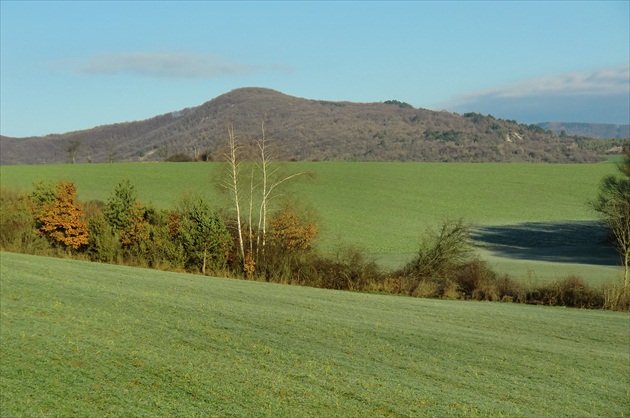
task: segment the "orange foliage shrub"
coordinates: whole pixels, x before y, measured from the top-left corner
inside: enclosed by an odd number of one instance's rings
[[[310,244],[317,233],[313,224],[303,223],[297,214],[289,210],[283,210],[271,219],[269,223],[270,225],[269,236],[271,243],[285,251],[298,250],[306,250],[310,248]]]
[[[245,259],[243,265],[243,269],[246,274],[248,278],[252,278],[255,271],[256,262],[255,261],[252,256],[250,252],[248,252],[245,257]]]
[[[88,245],[88,225],[83,213],[82,208],[79,204],[75,203],[76,197],[76,189],[73,183],[69,182],[59,182],[55,187],[57,194],[55,200],[43,206],[40,212],[36,214],[35,219],[39,226],[38,232],[46,236],[52,241],[67,247],[71,247],[75,250],[84,245]]]

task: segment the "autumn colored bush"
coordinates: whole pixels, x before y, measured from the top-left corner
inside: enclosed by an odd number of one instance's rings
[[[303,221],[297,213],[289,209],[284,209],[270,219],[269,224],[269,244],[279,250],[286,252],[291,252],[309,249],[313,239],[317,234],[314,224]]]
[[[254,245],[250,251],[253,257],[246,257],[246,274],[251,277],[256,276],[261,277],[268,281],[275,281],[285,283],[299,283],[310,282],[313,275],[313,266],[309,265],[309,258],[315,256],[312,246],[312,242],[317,233],[314,223],[308,222],[292,205],[285,205],[269,219],[268,230],[264,235],[253,239]]]
[[[88,225],[86,221],[81,207],[76,201],[76,188],[72,182],[58,182],[55,187],[55,196],[54,200],[45,203],[37,211],[35,215],[35,219],[39,233],[45,236],[55,245],[60,245],[69,249],[79,250],[77,249],[88,244]]]

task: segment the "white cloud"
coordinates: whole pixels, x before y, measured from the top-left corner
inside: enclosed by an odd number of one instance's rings
[[[242,75],[265,71],[290,71],[289,68],[277,65],[271,66],[260,66],[226,61],[217,55],[188,52],[119,52],[98,55],[80,67],[79,72],[87,74],[112,74],[127,73],[153,77],[182,79],[189,78],[212,78],[233,75]]]
[[[630,66],[607,68],[590,71],[574,72],[546,76],[461,95],[437,106],[451,111],[487,113],[520,121],[538,122],[555,120],[574,121],[628,123],[629,118],[628,111],[630,104]]]
[[[573,72],[536,78],[481,91],[469,93],[457,97],[451,102],[458,105],[477,101],[483,98],[525,98],[539,96],[611,95],[623,94],[630,95],[630,65],[625,67],[600,69],[587,72]]]

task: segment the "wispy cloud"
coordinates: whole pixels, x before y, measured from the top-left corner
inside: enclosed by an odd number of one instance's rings
[[[511,98],[519,98],[549,95],[598,95],[621,94],[630,94],[630,65],[626,67],[603,69],[587,72],[574,72],[531,79],[486,90],[471,93],[456,97],[455,101],[465,102],[477,100],[482,97]]]
[[[537,121],[558,120],[557,118],[583,118],[590,114],[601,119],[607,112],[609,117],[627,124],[630,101],[630,66],[607,68],[589,71],[564,73],[531,79],[461,95],[438,105],[442,108],[458,112],[473,111],[522,120],[543,118]],[[576,116],[571,116],[571,108]]]
[[[133,74],[151,77],[182,79],[191,78],[213,78],[232,75],[243,75],[268,71],[280,71],[284,72],[291,71],[291,69],[280,65],[264,66],[247,64],[227,61],[219,56],[211,54],[188,52],[118,52],[98,55],[79,67],[79,72],[86,74],[118,74],[122,73]]]

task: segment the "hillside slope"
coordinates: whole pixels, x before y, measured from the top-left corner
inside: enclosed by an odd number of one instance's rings
[[[68,145],[73,141],[80,142],[76,162],[141,161],[163,160],[166,156],[181,153],[201,159],[222,159],[228,124],[232,124],[241,141],[245,143],[260,137],[262,120],[266,125],[266,134],[275,148],[276,158],[284,160],[405,161],[517,161],[572,162],[597,161],[597,155],[579,149],[573,139],[562,138],[535,125],[527,126],[474,113],[462,115],[418,109],[394,100],[381,103],[332,102],[297,98],[273,90],[260,88],[241,88],[220,96],[202,105],[140,121],[102,126],[87,130],[32,138],[0,138],[0,164],[28,164],[69,162]]]
[[[627,313],[493,303],[449,301],[334,291],[214,278],[0,252],[0,340],[0,408],[5,416],[250,416],[263,417],[328,416],[332,417],[387,416],[621,416],[628,413],[628,317]]]

